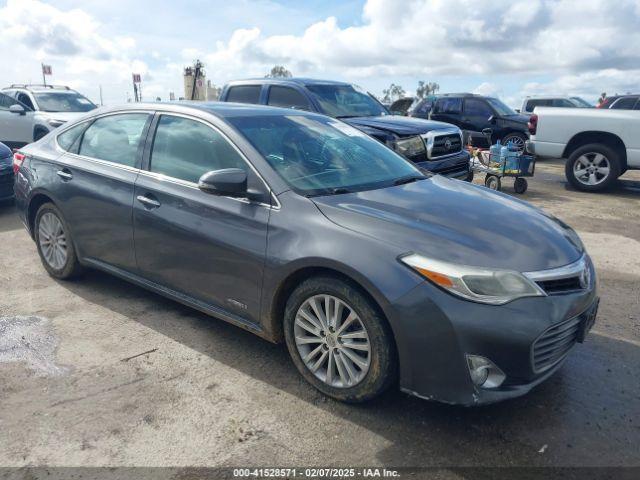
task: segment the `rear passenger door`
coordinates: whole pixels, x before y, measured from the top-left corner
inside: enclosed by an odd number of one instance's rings
[[[294,88],[275,85],[269,87],[267,102],[268,105],[277,107],[290,108],[301,110],[311,110],[310,104],[307,98],[300,92]]]
[[[80,257],[130,271],[136,270],[133,240],[132,209],[135,180],[138,174],[147,129],[152,116],[145,112],[132,112],[107,115],[65,131],[57,137],[58,145],[66,151],[55,171],[56,184],[54,189],[61,208],[71,227]]]
[[[259,317],[259,303],[266,247],[267,229],[271,206],[257,202],[205,193],[198,188],[197,182],[205,172],[226,168],[241,168],[247,172],[249,188],[268,192],[266,185],[251,168],[237,148],[215,127],[198,119],[187,116],[164,113],[156,117],[152,128],[155,132],[153,140],[147,142],[145,157],[148,169],[141,173],[136,184],[134,214],[135,245],[138,266],[145,278],[228,313],[234,314],[243,319],[257,324]]]

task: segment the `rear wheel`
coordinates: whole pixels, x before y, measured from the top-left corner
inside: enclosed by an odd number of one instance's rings
[[[77,258],[70,232],[61,212],[51,203],[45,203],[39,209],[36,215],[34,229],[36,244],[42,263],[49,274],[55,278],[64,279],[72,278],[81,272],[82,268]]]
[[[526,179],[519,177],[515,179],[514,184],[514,189],[515,193],[520,194],[524,194],[526,191],[528,187],[528,183]]]
[[[579,148],[570,155],[565,166],[565,172],[568,182],[574,187],[580,190],[587,191],[597,191],[605,189],[611,186],[619,176],[621,171],[619,155],[612,149],[606,145],[598,144],[590,144]]]
[[[286,304],[284,325],[287,347],[295,365],[305,379],[323,393],[338,400],[349,402],[362,402],[377,396],[390,386],[396,376],[396,360],[395,345],[388,324],[376,307],[355,285],[335,277],[318,277],[304,281],[292,294]]]

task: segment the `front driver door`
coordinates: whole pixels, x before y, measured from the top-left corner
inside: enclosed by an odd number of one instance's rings
[[[162,113],[155,120],[155,136],[146,149],[147,172],[141,173],[136,182],[134,212],[134,233],[136,257],[140,272],[145,278],[204,303],[209,307],[233,314],[241,320],[257,324],[259,320],[259,303],[266,248],[267,229],[271,206],[239,199],[205,193],[197,188],[198,179],[206,172],[226,168],[241,168],[248,172],[250,188],[267,190],[265,184],[253,171],[239,152],[221,132],[209,124],[193,118]]]

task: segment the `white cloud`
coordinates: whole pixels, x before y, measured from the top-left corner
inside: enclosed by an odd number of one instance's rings
[[[349,79],[366,86],[403,81],[416,84],[418,79],[440,81],[443,91],[449,90],[441,78],[455,78],[464,88],[513,98],[517,95],[548,92],[596,95],[605,90],[613,92],[636,89],[640,79],[640,0],[618,0],[614,9],[608,0],[368,0],[356,25],[345,25],[333,15],[307,24],[305,29],[283,14],[280,27],[274,29],[275,20],[237,11],[228,18],[216,18],[215,22],[241,26],[225,38],[204,42],[205,33],[193,27],[191,31],[153,23],[154,14],[141,6],[140,28],[123,35],[112,34],[117,30],[117,11],[124,3],[114,2],[114,16],[110,16],[108,4],[77,3],[81,8],[64,10],[38,0],[9,0],[0,12],[0,53],[0,84],[40,80],[39,62],[50,63],[54,69],[53,81],[79,87],[95,99],[100,83],[115,101],[121,101],[130,88],[131,72],[142,73],[144,92],[166,98],[171,88],[180,96],[182,67],[198,57],[204,61],[210,79],[218,84],[231,79],[265,75],[274,64],[283,64],[297,75]],[[265,7],[273,2],[258,2],[254,10],[281,14],[282,8]],[[280,31],[277,35],[264,34],[267,23],[270,31]],[[197,11],[184,6],[180,14]],[[178,34],[180,43],[166,40]],[[251,9],[243,2],[241,10]],[[146,44],[147,53],[139,46]]]

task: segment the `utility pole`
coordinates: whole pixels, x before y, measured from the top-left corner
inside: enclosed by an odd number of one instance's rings
[[[103,106],[103,96],[102,85],[99,85],[100,102],[100,105]]]
[[[42,75],[43,79],[43,83],[46,87],[46,81],[44,65],[45,64],[41,63]]]

